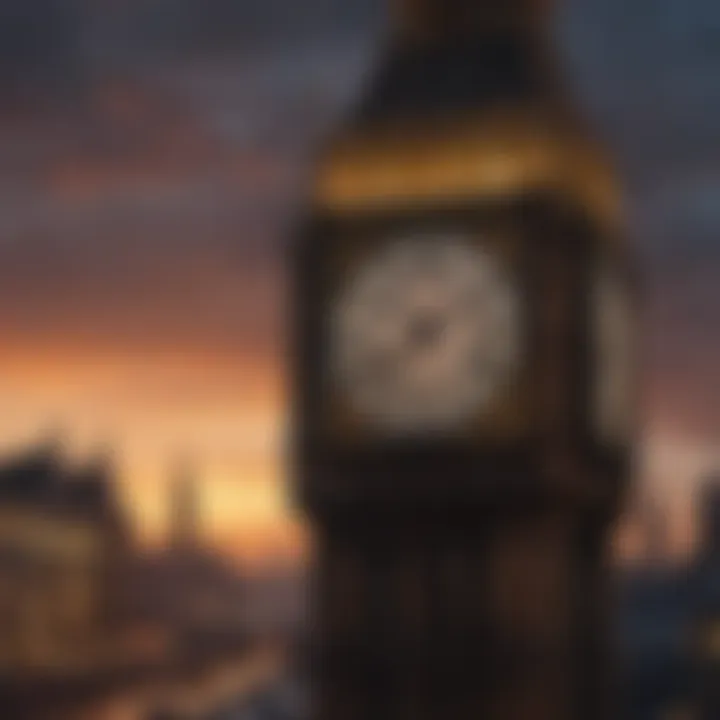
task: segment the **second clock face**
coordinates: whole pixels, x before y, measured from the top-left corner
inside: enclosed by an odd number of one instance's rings
[[[517,368],[520,356],[519,294],[515,277],[499,255],[466,237],[439,235],[401,238],[386,243],[357,266],[340,291],[331,316],[331,370],[335,384],[352,410],[377,428],[395,434],[450,430],[490,410]]]

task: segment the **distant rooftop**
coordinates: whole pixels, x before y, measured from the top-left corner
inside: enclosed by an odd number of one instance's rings
[[[29,506],[53,512],[60,512],[75,515],[103,515],[113,507],[114,500],[112,490],[112,466],[107,459],[97,459],[80,466],[71,466],[63,456],[59,444],[45,443],[0,462],[0,505]]]

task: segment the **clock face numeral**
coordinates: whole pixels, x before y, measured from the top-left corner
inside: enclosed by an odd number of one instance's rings
[[[497,396],[518,366],[520,353],[519,298],[514,276],[498,255],[463,237],[439,235],[401,238],[386,244],[355,268],[338,295],[331,316],[331,370],[336,387],[353,410],[374,425],[389,432],[408,432],[442,430],[456,426],[491,408]]]
[[[601,442],[611,444],[621,444],[627,441],[632,430],[633,410],[633,335],[632,318],[628,295],[621,278],[605,266],[597,271],[593,288],[593,322],[595,343],[596,373],[594,388],[594,424]]]

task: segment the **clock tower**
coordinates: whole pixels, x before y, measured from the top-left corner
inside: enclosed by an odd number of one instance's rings
[[[296,243],[294,439],[298,497],[312,521],[316,543],[313,659],[315,719],[591,720],[608,717],[605,572],[608,539],[628,477],[633,428],[633,278],[622,232],[615,181],[564,90],[546,34],[548,8],[538,0],[399,0],[393,8],[394,31],[368,91],[319,159],[310,210]]]

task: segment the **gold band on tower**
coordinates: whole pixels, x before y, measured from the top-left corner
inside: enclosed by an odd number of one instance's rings
[[[422,203],[432,200],[443,205],[452,205],[474,195],[490,196],[551,189],[567,197],[571,203],[581,207],[600,224],[612,231],[622,223],[621,201],[614,175],[600,152],[588,139],[547,122],[541,123],[516,109],[485,117],[459,120],[436,127],[413,128],[389,126],[366,134],[361,138],[347,138],[337,144],[327,162],[321,163],[315,188],[317,206],[336,212],[381,209],[389,205]]]

